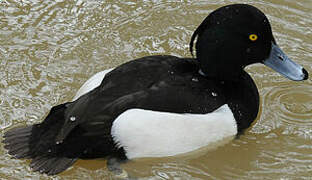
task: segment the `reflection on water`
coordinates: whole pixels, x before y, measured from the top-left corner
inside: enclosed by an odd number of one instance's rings
[[[268,2],[244,0],[240,1],[198,1],[170,2],[146,1],[138,3],[131,1],[88,1],[84,0],[68,1],[62,0],[32,1],[2,0],[0,4],[0,124],[1,132],[13,126],[32,124],[41,120],[52,106],[70,100],[81,84],[95,72],[115,66],[132,59],[143,56],[155,54],[168,54],[180,56],[189,56],[188,45],[192,32],[208,13],[220,6],[236,2],[250,3],[265,11],[272,24],[273,30],[279,44],[289,56],[311,72],[312,46],[312,2],[308,0],[293,1],[283,0]],[[247,69],[256,81],[261,97],[261,112],[256,123],[239,138],[214,150],[189,158],[170,158],[137,160],[124,165],[128,172],[134,176],[150,179],[250,179],[310,178],[312,174],[312,97],[311,80],[299,83],[291,82],[261,65],[255,65]],[[106,167],[105,160],[78,161],[73,168],[57,176],[51,177],[31,172],[27,161],[11,159],[0,144],[0,179],[107,179],[112,178]]]

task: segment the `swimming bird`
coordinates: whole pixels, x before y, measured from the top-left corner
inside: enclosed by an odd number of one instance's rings
[[[130,61],[112,69],[97,73],[82,86],[72,101],[52,107],[43,122],[26,127],[18,127],[5,132],[3,141],[9,154],[17,158],[24,158],[31,159],[30,165],[33,170],[52,175],[62,172],[72,165],[77,159],[106,158],[119,161],[143,157],[157,157],[172,156],[192,151],[228,137],[233,137],[249,127],[258,115],[259,103],[259,96],[257,88],[250,75],[243,69],[247,66],[256,63],[260,63],[268,66],[291,80],[299,81],[308,79],[308,72],[301,66],[292,61],[280,48],[274,38],[269,21],[262,11],[253,6],[245,4],[232,4],[217,9],[208,15],[191,36],[190,50],[193,55],[194,42],[196,49],[196,58],[184,58],[166,55],[157,55],[144,57]]]

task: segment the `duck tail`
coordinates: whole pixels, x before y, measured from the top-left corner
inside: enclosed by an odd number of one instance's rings
[[[65,155],[60,146],[56,142],[55,144],[55,139],[59,130],[62,126],[64,122],[64,112],[66,108],[65,104],[61,104],[52,108],[50,112],[46,118],[42,123],[30,126],[24,127],[18,127],[10,130],[4,133],[4,138],[3,143],[6,145],[4,146],[8,151],[8,153],[16,158],[26,158],[31,159],[31,167],[34,171],[38,171],[41,173],[45,173],[49,175],[53,175],[61,172],[65,170],[73,164],[77,159],[77,157],[71,156],[69,157]]]

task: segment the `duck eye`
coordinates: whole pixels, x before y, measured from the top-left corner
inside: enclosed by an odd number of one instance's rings
[[[249,38],[251,41],[256,41],[258,38],[259,37],[255,34],[251,34],[250,33]]]

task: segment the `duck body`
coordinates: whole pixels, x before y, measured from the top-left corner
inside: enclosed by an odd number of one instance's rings
[[[59,173],[71,166],[78,159],[114,157],[122,160],[131,158],[171,156],[192,151],[228,137],[233,137],[250,126],[257,116],[259,107],[259,96],[257,88],[253,80],[244,70],[245,66],[256,63],[265,64],[290,79],[298,81],[308,79],[308,72],[299,65],[290,60],[277,45],[274,39],[269,22],[263,13],[255,7],[244,4],[235,4],[222,7],[211,13],[195,31],[191,39],[190,48],[192,54],[193,43],[196,37],[196,58],[181,58],[173,56],[149,56],[130,61],[115,68],[98,73],[85,83],[78,92],[73,101],[54,106],[43,122],[31,126],[12,129],[6,132],[4,143],[10,154],[18,158],[27,158],[32,159],[31,166],[33,170],[51,175]]]
[[[170,56],[149,56],[126,63],[107,73],[103,79],[96,79],[92,81],[101,81],[101,85],[76,100],[66,111],[70,112],[70,116],[74,116],[81,121],[84,127],[90,127],[90,132],[100,134],[104,132],[112,137],[114,141],[100,141],[103,142],[113,142],[110,147],[114,148],[116,142],[119,147],[124,149],[123,153],[127,153],[127,158],[140,157],[149,157],[175,155],[193,150],[229,136],[233,136],[249,126],[258,114],[259,97],[255,84],[247,73],[243,73],[242,82],[223,81],[207,78],[199,73],[199,67],[195,59],[187,59]],[[83,114],[85,116],[75,115],[75,111]],[[87,108],[80,106],[80,100]],[[105,121],[102,129],[98,126]],[[131,145],[131,140],[135,141],[135,145]],[[94,149],[90,155],[94,156]],[[189,137],[188,141],[182,140]],[[66,125],[64,129],[70,129]]]

